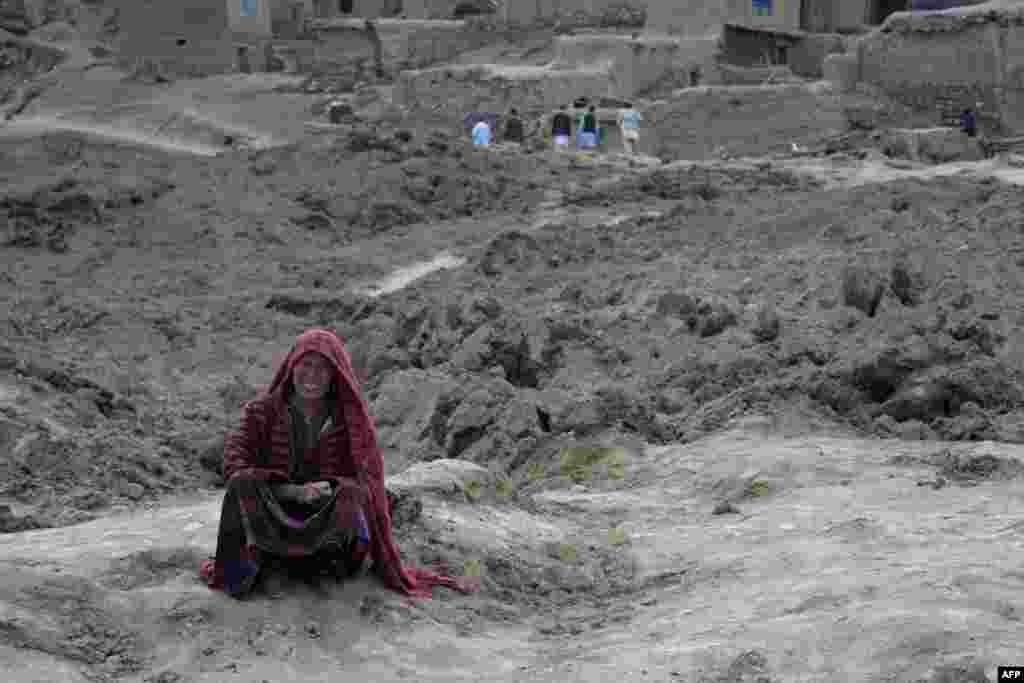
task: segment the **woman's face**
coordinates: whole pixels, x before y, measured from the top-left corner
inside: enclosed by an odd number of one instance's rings
[[[293,369],[293,382],[300,399],[312,401],[323,398],[329,390],[333,377],[333,366],[325,356],[316,352],[309,352],[302,356]]]

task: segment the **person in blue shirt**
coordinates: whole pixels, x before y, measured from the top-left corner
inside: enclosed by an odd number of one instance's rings
[[[471,134],[474,145],[481,146],[489,146],[491,139],[491,130],[489,125],[484,121],[479,121],[473,128]]]

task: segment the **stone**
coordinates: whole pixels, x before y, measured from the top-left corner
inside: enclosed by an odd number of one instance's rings
[[[331,123],[336,124],[341,124],[354,118],[354,110],[351,105],[343,102],[332,102],[328,107],[328,117]]]
[[[890,289],[898,300],[905,306],[913,307],[920,303],[921,295],[925,289],[920,274],[912,270],[909,264],[902,260],[898,260],[893,266],[891,270]]]
[[[460,383],[442,372],[409,368],[392,372],[383,379],[377,389],[371,409],[378,431],[378,440],[382,448],[397,451],[398,459],[403,461],[408,453],[414,453],[418,444],[425,440],[443,442],[447,421],[444,412],[453,408],[448,397],[459,391]]]
[[[542,417],[541,428],[555,434],[561,434],[571,432],[588,433],[599,428],[602,423],[600,403],[595,396],[576,394],[557,388],[548,388],[530,395]]]
[[[199,464],[205,470],[219,476],[223,476],[223,458],[226,438],[223,434],[209,440],[205,443],[200,445],[199,450]]]
[[[29,425],[0,415],[0,451],[7,452],[13,449],[15,445],[20,441],[22,437],[29,429]]]
[[[892,416],[885,414],[876,417],[873,424],[875,432],[885,435],[890,435],[895,433],[898,429],[898,424]]]
[[[6,346],[0,345],[0,371],[9,370],[13,369],[17,366],[18,360],[16,352],[11,348]]]
[[[855,91],[858,80],[858,65],[856,55],[840,54],[833,54],[825,56],[822,66],[824,80],[829,81],[840,93],[849,93]]]
[[[732,661],[724,675],[720,680],[732,683],[776,683],[777,679],[770,676],[770,669],[767,657],[759,651],[751,650],[741,654]]]
[[[491,379],[488,383],[474,386],[464,395],[446,422],[444,444],[446,453],[452,458],[457,458],[470,446],[484,435],[485,431],[495,423],[512,394],[511,385],[501,381]]]
[[[946,664],[936,667],[929,679],[929,683],[989,683],[990,679],[986,673],[986,666],[980,662],[969,659],[961,662]]]
[[[40,526],[33,516],[27,515],[22,516],[14,514],[9,505],[0,505],[0,533],[14,533],[39,528]]]
[[[401,349],[388,349],[378,354],[374,355],[369,364],[369,371],[372,377],[391,371],[407,369],[412,366],[412,359],[409,353]]]
[[[465,339],[452,355],[452,363],[454,367],[461,368],[471,371],[479,371],[483,369],[491,352],[490,340],[495,331],[492,325],[483,325]]]
[[[489,241],[477,266],[479,271],[488,276],[497,276],[508,269],[514,269],[521,272],[530,268],[539,260],[542,251],[539,243],[533,236],[518,230],[506,230]]]
[[[516,321],[498,321],[492,324],[484,324],[463,341],[452,355],[452,365],[472,371],[478,371],[498,365],[503,369],[505,378],[514,386],[535,388],[539,384],[542,368],[536,341],[532,344],[527,331]]]
[[[687,322],[691,329],[695,329],[701,338],[705,338],[715,336],[722,333],[728,328],[737,324],[738,320],[737,314],[722,302],[702,302],[698,309],[696,316],[690,318]]]
[[[758,309],[756,324],[752,331],[754,338],[761,343],[765,343],[773,341],[778,338],[781,325],[779,317],[774,308],[769,306],[763,306]]]
[[[655,306],[657,313],[664,316],[672,316],[684,320],[697,311],[697,302],[695,298],[687,293],[673,292],[669,292],[658,297]]]
[[[921,129],[894,128],[886,130],[882,136],[882,149],[887,156],[929,163],[945,163],[953,161],[974,161],[984,159],[985,153],[978,139],[969,137],[956,128],[946,127]]]
[[[882,405],[882,412],[898,421],[913,420],[923,420],[928,421],[935,417],[944,415],[946,408],[953,397],[950,385],[939,378],[933,379],[923,379],[901,387],[897,393]]]
[[[388,499],[392,526],[395,531],[401,531],[418,521],[422,515],[423,505],[421,497],[413,488],[404,488],[400,485],[396,487],[386,483],[386,492]]]
[[[884,285],[881,277],[869,268],[859,265],[850,265],[842,270],[841,298],[845,306],[856,308],[869,317],[874,317],[885,291]]]
[[[713,515],[737,514],[741,511],[734,506],[732,502],[727,500],[717,503],[712,512]]]
[[[884,344],[877,348],[866,349],[861,357],[854,359],[853,365],[846,378],[851,385],[867,393],[872,400],[883,403],[899,391],[907,379],[916,372],[936,364],[942,359],[938,351],[919,338],[912,338],[899,345],[891,346]]]
[[[900,438],[906,440],[930,440],[936,438],[931,429],[924,422],[915,419],[911,419],[900,423],[896,427],[896,435]]]
[[[496,477],[486,469],[469,461],[457,459],[441,459],[428,462],[415,464],[400,473],[388,478],[387,485],[389,490],[402,495],[414,494],[420,496],[463,502],[476,500],[483,491],[492,487]]]
[[[145,495],[145,487],[140,484],[133,482],[125,482],[123,481],[119,483],[118,487],[120,494],[134,501],[141,500]]]

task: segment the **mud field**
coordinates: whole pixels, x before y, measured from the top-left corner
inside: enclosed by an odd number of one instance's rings
[[[629,681],[993,681],[995,665],[1019,664],[1024,515],[1019,442],[1024,442],[1024,351],[1018,341],[1024,298],[1024,199],[1008,164],[899,168],[862,149],[809,159],[759,158],[698,162],[563,155],[502,147],[480,150],[429,126],[382,120],[319,131],[283,148],[205,156],[101,142],[70,132],[0,136],[0,586],[0,669],[10,681],[327,681],[344,674],[379,681]],[[483,589],[468,597],[437,589],[433,601],[403,603],[367,577],[341,585],[284,584],[281,593],[237,603],[200,585],[195,567],[215,546],[223,437],[301,331],[313,325],[335,328],[353,352],[385,450],[399,539],[409,562],[446,561],[454,572],[480,575]]]

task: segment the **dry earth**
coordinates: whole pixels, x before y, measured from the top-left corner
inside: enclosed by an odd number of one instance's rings
[[[133,141],[66,127],[41,134],[24,123],[61,108],[45,97],[0,135],[0,527],[0,666],[10,681],[314,681],[361,675],[372,680],[517,681],[634,680],[730,683],[821,681],[975,682],[994,679],[995,665],[1020,663],[1023,517],[1020,444],[1024,439],[1024,356],[1019,345],[1024,257],[1019,169],[1004,160],[937,167],[887,162],[860,141],[832,139],[818,156],[662,163],[649,157],[559,155],[500,147],[479,151],[439,130],[391,115],[381,88],[348,125],[311,127],[282,147],[223,146],[210,157],[167,143],[143,124]],[[286,584],[282,594],[237,602],[203,588],[196,575],[197,562],[214,550],[222,437],[300,331],[315,324],[336,328],[352,349],[385,447],[401,545],[409,561],[445,561],[457,572],[480,573],[484,588],[471,597],[438,590],[433,601],[406,604],[365,577],[339,586]],[[183,107],[203,86],[194,83],[158,100],[161,108]]]

